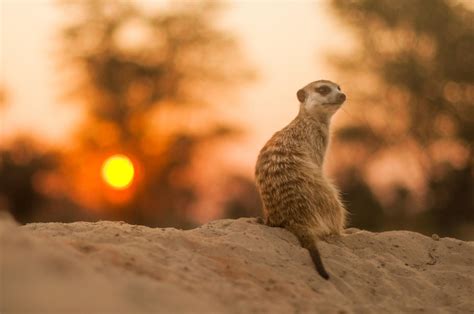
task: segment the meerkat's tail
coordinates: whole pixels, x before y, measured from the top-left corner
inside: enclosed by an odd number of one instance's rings
[[[324,266],[316,243],[316,239],[312,233],[306,230],[302,230],[300,229],[295,232],[291,229],[298,239],[302,247],[306,248],[309,252],[314,264],[317,271],[321,277],[327,280],[329,279],[329,275]]]

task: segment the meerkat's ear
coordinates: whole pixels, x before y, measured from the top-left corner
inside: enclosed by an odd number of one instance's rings
[[[301,103],[304,102],[307,96],[306,93],[304,89],[300,89],[299,91],[298,89],[297,96],[298,99]]]

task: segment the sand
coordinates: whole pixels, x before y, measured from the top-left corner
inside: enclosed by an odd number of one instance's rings
[[[353,234],[319,243],[324,262],[331,276],[329,282],[320,278],[315,271],[307,251],[301,248],[293,235],[282,229],[259,225],[253,217],[234,220],[218,220],[189,231],[142,227],[119,222],[34,223],[21,227],[5,219],[0,220],[0,258],[1,264],[0,313],[447,313],[474,313],[474,243],[448,238],[427,237],[414,232],[398,231],[377,233],[355,230]]]

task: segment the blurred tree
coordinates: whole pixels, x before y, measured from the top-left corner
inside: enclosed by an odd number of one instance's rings
[[[41,175],[53,169],[56,163],[56,157],[54,153],[50,152],[42,152],[31,138],[19,136],[13,140],[11,145],[0,148],[0,210],[9,210],[18,222],[25,223],[37,219],[36,212],[45,208],[48,199],[38,190],[37,183]]]
[[[85,109],[86,118],[79,130],[76,148],[62,169],[69,175],[71,196],[100,217],[122,219],[135,223],[157,226],[190,226],[189,209],[198,196],[189,175],[195,149],[205,143],[235,133],[236,128],[220,121],[205,104],[216,103],[218,97],[229,101],[225,91],[250,79],[252,74],[239,51],[236,41],[228,34],[220,30],[213,24],[222,6],[215,2],[191,2],[162,4],[143,8],[130,1],[89,0],[77,2],[65,1],[62,5],[70,21],[62,33],[62,66],[68,78],[70,89],[67,96],[77,101]],[[120,152],[130,157],[136,169],[135,181],[125,191],[115,191],[100,179],[101,163],[109,156]]]
[[[378,199],[379,205],[373,204],[370,196],[353,199],[348,208],[355,208],[354,216],[370,217],[374,207],[376,212],[383,208],[383,219],[372,217],[372,221],[355,221],[358,227],[375,229],[406,228],[460,237],[474,237],[473,162],[474,115],[474,12],[465,6],[466,2],[442,0],[332,0],[331,7],[336,14],[355,34],[356,46],[349,56],[340,54],[331,56],[332,61],[351,84],[349,93],[352,110],[364,113],[365,119],[352,119],[338,130],[336,142],[340,148],[346,146],[364,150],[363,157],[351,159],[339,173],[343,192],[354,191],[354,185],[368,186]],[[358,183],[349,178],[362,178]]]
[[[242,217],[254,217],[262,215],[261,202],[255,183],[247,178],[240,175],[235,175],[230,177],[227,184],[229,185],[226,189],[227,193],[227,197],[224,204],[225,211],[223,216],[226,218],[236,219]]]
[[[8,211],[19,223],[61,221],[66,222],[74,221],[81,210],[66,197],[62,187],[63,180],[56,174],[60,161],[63,157],[59,151],[50,148],[46,148],[31,136],[21,134],[1,143],[0,152],[0,211]],[[82,215],[83,218],[88,219],[87,215]]]

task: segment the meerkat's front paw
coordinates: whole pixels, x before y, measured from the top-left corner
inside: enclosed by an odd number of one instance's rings
[[[342,235],[350,235],[360,232],[361,230],[357,228],[346,228],[348,229],[344,229]]]

